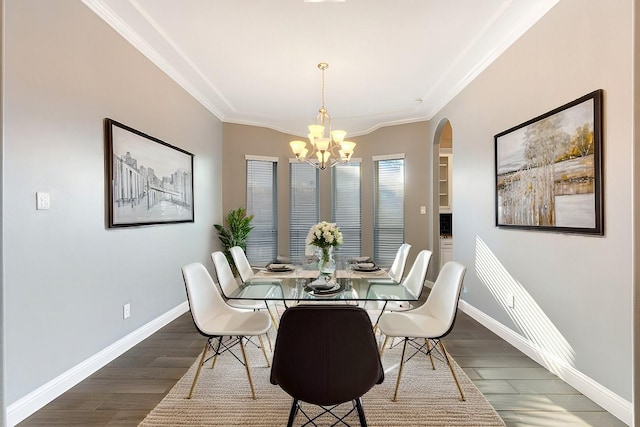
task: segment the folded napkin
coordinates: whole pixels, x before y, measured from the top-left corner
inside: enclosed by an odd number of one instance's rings
[[[336,282],[335,278],[329,278],[325,276],[320,276],[319,278],[311,282],[308,286],[312,289],[318,291],[325,291],[331,289],[335,286],[337,282]]]
[[[356,264],[365,263],[369,263],[371,262],[371,258],[368,256],[364,256],[362,257],[356,257],[349,259],[349,263],[353,263],[351,264],[358,263]]]
[[[365,268],[376,268],[375,263],[370,262],[368,263],[358,263],[358,267]]]
[[[271,263],[268,268],[275,269],[282,269],[290,267],[286,264],[281,264]]]

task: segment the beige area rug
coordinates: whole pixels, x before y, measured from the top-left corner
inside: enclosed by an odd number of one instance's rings
[[[169,393],[145,419],[139,426],[286,426],[292,400],[286,393],[269,382],[270,371],[260,350],[249,344],[247,348],[257,399],[251,399],[249,386],[244,367],[228,353],[219,357],[214,369],[203,367],[192,398],[186,399],[196,369],[197,361]],[[446,364],[436,359],[436,370],[432,370],[428,357],[416,356],[405,365],[397,402],[391,402],[398,371],[401,348],[387,349],[384,354],[385,381],[375,386],[362,398],[364,411],[369,426],[443,426],[462,427],[501,426],[505,425],[494,409],[456,363],[455,368],[466,398],[464,402],[460,400],[457,389]],[[317,425],[332,425],[336,420],[327,415],[316,421]],[[346,420],[352,426],[360,425],[354,411]],[[313,413],[319,410],[312,405],[303,405],[303,411]],[[305,422],[304,417],[298,414],[295,425],[300,426]],[[345,414],[352,404],[342,405]]]

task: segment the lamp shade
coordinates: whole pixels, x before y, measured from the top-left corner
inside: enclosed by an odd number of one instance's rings
[[[310,138],[322,138],[324,135],[324,126],[320,125],[310,125],[308,126]]]
[[[319,151],[326,151],[328,148],[330,143],[330,139],[328,138],[318,138],[316,141],[316,146]]]
[[[290,145],[293,152],[296,156],[301,154],[304,149],[305,149],[306,145],[305,141],[295,140],[290,142]]]
[[[343,141],[346,135],[346,131],[342,130],[332,130],[331,135],[332,139],[338,144],[342,144]]]
[[[343,151],[350,154],[353,153],[356,143],[355,143],[351,141],[343,141],[341,144],[342,151]]]

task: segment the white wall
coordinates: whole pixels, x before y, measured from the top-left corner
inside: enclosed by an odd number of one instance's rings
[[[4,229],[3,250],[5,267],[6,403],[10,404],[187,300],[179,267],[193,261],[207,262],[217,241],[211,225],[221,221],[221,123],[79,1],[7,0],[5,13],[4,124]],[[105,159],[103,120],[107,116],[195,154],[195,223],[109,230],[105,225]],[[52,209],[43,212],[35,209],[35,191],[50,192]],[[124,303],[131,303],[131,318],[123,320],[122,309]]]
[[[455,216],[454,225],[454,258],[468,266],[463,300],[511,329],[541,351],[550,367],[574,369],[630,403],[632,396],[632,257],[632,134],[632,1],[562,0],[434,118],[432,129],[444,118],[450,119],[453,129],[454,170],[453,175]],[[496,228],[494,205],[494,135],[600,88],[604,90],[604,186],[605,236],[598,237]],[[507,309],[499,287],[503,292],[516,294],[515,310]],[[481,278],[488,262],[493,277]]]

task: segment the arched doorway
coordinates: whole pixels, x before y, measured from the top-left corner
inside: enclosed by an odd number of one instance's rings
[[[438,271],[445,262],[452,259],[453,253],[453,206],[452,187],[453,141],[453,132],[452,127],[448,119],[442,119],[437,126],[433,141],[434,165],[433,187],[434,201],[434,252],[436,256]]]

